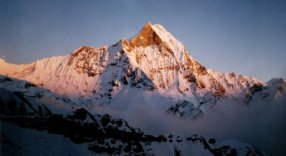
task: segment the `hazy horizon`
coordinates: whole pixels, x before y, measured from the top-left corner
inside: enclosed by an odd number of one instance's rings
[[[274,77],[279,77],[286,78],[286,43],[286,2],[281,0],[271,1],[260,1],[256,0],[250,1],[245,0],[239,1],[179,1],[181,2],[169,1],[131,1],[127,0],[119,1],[112,0],[107,2],[99,1],[69,1],[65,0],[61,1],[38,1],[34,0],[22,1],[0,1],[0,56],[9,62],[14,63],[28,63],[46,57],[63,55],[70,53],[81,46],[87,45],[97,47],[114,44],[123,37],[130,38],[138,33],[148,20],[153,24],[161,24],[180,41],[183,43],[192,56],[205,66],[223,72],[233,72],[254,77],[266,81]]]

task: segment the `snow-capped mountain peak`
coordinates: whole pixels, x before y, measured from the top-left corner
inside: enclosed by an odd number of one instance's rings
[[[142,47],[146,47],[150,46],[155,45],[159,48],[160,51],[163,51],[171,53],[172,55],[176,55],[177,58],[182,58],[184,54],[185,53],[174,53],[177,52],[185,52],[184,45],[179,41],[161,25],[157,24],[152,25],[149,21],[145,25],[138,34],[128,41],[129,40],[124,40],[123,45],[124,48],[128,51],[130,51],[137,47],[137,48]]]
[[[70,55],[46,58],[27,65],[14,65],[1,61],[0,74],[5,75],[19,79],[25,80],[48,89],[60,95],[72,97],[75,99],[75,103],[86,103],[86,100],[79,100],[79,98],[87,99],[102,104],[114,102],[113,98],[130,90],[130,88],[135,88],[141,93],[145,94],[146,90],[153,93],[179,101],[173,108],[177,111],[176,107],[193,108],[204,110],[203,105],[214,105],[219,98],[235,96],[244,96],[245,92],[251,87],[256,84],[262,86],[265,84],[256,79],[232,73],[222,73],[207,69],[192,57],[180,41],[179,41],[161,25],[148,22],[137,35],[130,39],[123,39],[115,44],[110,46],[106,46],[99,48],[84,46],[77,49]]]

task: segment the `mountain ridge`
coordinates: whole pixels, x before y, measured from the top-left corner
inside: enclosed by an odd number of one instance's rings
[[[210,93],[212,94],[213,102],[220,98],[227,96],[237,96],[242,90],[246,90],[254,85],[265,86],[265,83],[254,78],[238,75],[234,73],[222,73],[206,68],[193,58],[184,47],[183,44],[174,37],[162,26],[157,24],[153,25],[148,21],[138,34],[129,40],[123,39],[113,45],[97,48],[86,46],[82,46],[69,55],[46,58],[30,63],[32,64],[18,65],[8,64],[3,60],[0,62],[2,67],[0,73],[9,76],[29,81],[38,85],[42,85],[55,92],[65,95],[74,96],[88,96],[97,99],[107,98],[101,103],[109,103],[110,99],[119,91],[125,88],[134,86],[138,88],[142,87],[151,90],[156,90],[164,96],[170,96],[174,98],[180,97],[186,100],[190,100],[194,103],[200,103],[195,100],[189,99],[189,97],[200,97]],[[102,89],[103,86],[110,86],[106,89]],[[94,92],[102,90],[104,92],[96,93]],[[65,89],[68,85],[69,91]]]
[[[75,100],[75,104],[81,101],[93,101],[93,103],[107,104],[112,103],[112,99],[126,90],[133,87],[140,89],[141,87],[143,92],[155,92],[164,97],[169,97],[177,101],[187,100],[196,108],[204,110],[209,109],[201,108],[202,104],[209,107],[217,103],[219,99],[243,94],[254,85],[265,86],[265,83],[254,78],[235,74],[236,73],[221,73],[206,68],[193,58],[185,48],[183,44],[179,41],[161,25],[157,24],[153,25],[148,21],[140,32],[131,39],[123,39],[113,45],[97,48],[86,46],[80,47],[70,54],[62,56],[46,58],[36,61],[30,64],[20,65],[9,64],[2,60],[1,65],[0,74],[25,80],[48,89],[64,96],[69,96],[75,99],[79,97],[87,100]]]

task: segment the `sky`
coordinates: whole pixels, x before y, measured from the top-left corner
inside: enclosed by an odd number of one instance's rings
[[[274,77],[281,77],[286,79],[286,0],[280,0],[175,0],[111,0],[107,1],[99,0],[45,0],[41,1],[37,0],[0,0],[0,56],[9,62],[18,64],[23,63],[29,63],[41,58],[69,54],[79,47],[85,45],[97,47],[114,44],[123,37],[130,38],[138,33],[148,20],[153,24],[161,24],[179,40],[183,43],[192,56],[205,66],[223,72],[234,72],[249,76],[253,76],[263,81],[267,81]]]

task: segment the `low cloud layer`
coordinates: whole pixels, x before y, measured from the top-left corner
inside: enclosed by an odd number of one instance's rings
[[[224,101],[216,105],[206,114],[194,120],[190,119],[185,119],[173,116],[164,112],[170,104],[168,100],[164,101],[163,104],[157,104],[155,99],[153,103],[145,103],[142,97],[142,101],[134,101],[130,100],[126,105],[125,110],[121,106],[119,110],[115,104],[105,109],[101,108],[102,112],[108,112],[115,116],[120,117],[128,121],[131,125],[139,128],[146,132],[156,134],[182,133],[187,134],[199,134],[210,138],[214,138],[221,140],[236,139],[255,146],[258,148],[263,150],[272,155],[285,155],[286,151],[284,147],[286,143],[286,124],[285,120],[286,116],[286,110],[285,99],[270,103],[265,102],[249,105],[244,104],[237,102]]]

